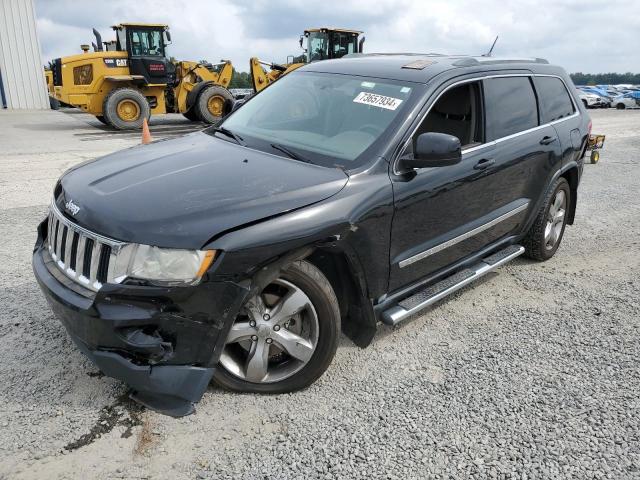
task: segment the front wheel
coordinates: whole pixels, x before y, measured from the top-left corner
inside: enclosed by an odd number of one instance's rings
[[[561,177],[555,181],[545,197],[543,204],[534,222],[526,236],[523,242],[526,256],[535,260],[542,261],[550,259],[556,252],[561,242],[564,232],[566,224],[568,208],[570,204],[571,194],[569,185],[565,178]]]
[[[280,276],[247,302],[236,319],[227,337],[219,366],[213,375],[216,382],[227,389],[243,392],[270,393],[284,393],[306,388],[325,372],[335,355],[340,329],[340,314],[337,300],[331,285],[321,271],[307,261],[298,261],[286,268]]]
[[[233,97],[227,89],[220,86],[212,85],[203,89],[198,96],[195,104],[192,108],[199,119],[204,122],[210,124],[214,124],[220,121],[226,112],[228,102],[233,102]]]
[[[616,109],[621,110],[625,109],[625,105],[623,103],[619,103],[616,105]]]

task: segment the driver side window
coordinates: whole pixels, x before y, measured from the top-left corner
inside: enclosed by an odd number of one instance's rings
[[[412,140],[412,147],[415,148],[415,143],[419,134],[430,132],[445,133],[459,138],[463,149],[484,143],[483,115],[481,105],[481,97],[480,82],[471,82],[450,89],[444,92],[432,107],[415,133]]]

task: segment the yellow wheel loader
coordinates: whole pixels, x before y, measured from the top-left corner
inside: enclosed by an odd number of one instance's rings
[[[305,30],[299,41],[304,53],[298,57],[290,56],[285,64],[281,64],[264,62],[255,57],[250,59],[250,72],[254,90],[257,94],[269,84],[284,75],[306,64],[314,61],[339,58],[351,53],[362,53],[365,36],[359,37],[363,32],[355,30],[322,27]],[[264,67],[269,68],[268,72]],[[306,39],[306,48],[304,45]]]
[[[223,61],[215,65],[206,62],[172,61],[167,57],[166,48],[172,39],[167,25],[122,23],[112,27],[116,34],[116,41],[103,42],[99,32],[93,29],[96,40],[90,53],[88,45],[82,45],[83,53],[53,60],[50,67],[50,95],[59,101],[77,107],[96,116],[100,121],[117,129],[140,129],[144,119],[156,114],[181,113],[190,120],[216,123],[232,106],[233,98],[227,87],[231,80],[233,69],[230,61]]]

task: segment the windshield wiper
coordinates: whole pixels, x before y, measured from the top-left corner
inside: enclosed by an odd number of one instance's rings
[[[280,151],[284,153],[291,158],[300,161],[307,163],[314,164],[310,160],[302,156],[288,148],[280,144],[272,143],[271,146],[272,148]]]
[[[217,132],[222,134],[233,139],[239,144],[243,146],[245,145],[243,138],[237,134],[231,131],[224,127],[220,126],[216,126],[211,128],[214,132]]]

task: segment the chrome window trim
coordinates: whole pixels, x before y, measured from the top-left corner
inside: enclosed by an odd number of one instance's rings
[[[522,212],[528,208],[530,202],[527,202],[511,210],[488,222],[458,236],[446,241],[403,260],[398,263],[399,267],[403,268],[414,263],[446,249],[482,232],[508,219],[517,214]]]
[[[501,142],[509,140],[513,138],[539,130],[543,128],[557,124],[576,117],[580,115],[580,111],[571,92],[563,78],[557,75],[551,74],[520,73],[516,74],[501,74],[485,75],[461,80],[452,84],[447,87],[436,96],[432,104],[422,116],[396,156],[393,163],[393,175],[402,175],[397,169],[397,164],[402,154],[408,146],[417,130],[430,112],[433,107],[444,93],[451,89],[463,84],[480,81],[492,78],[523,77],[550,77],[557,78],[561,80],[571,100],[574,110],[572,115],[519,132],[478,145],[461,150],[462,155],[476,151],[490,146],[494,146]],[[533,85],[534,90],[536,85]]]

